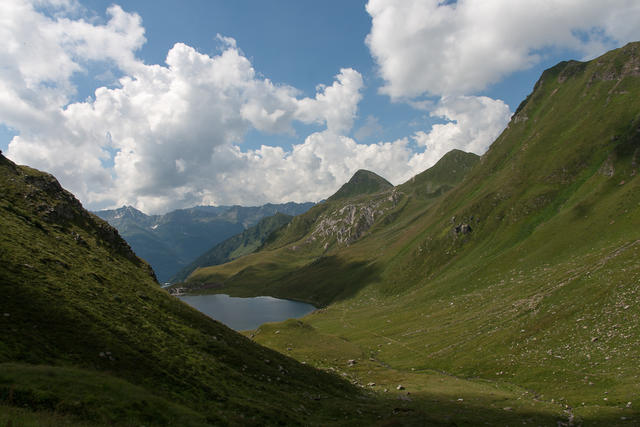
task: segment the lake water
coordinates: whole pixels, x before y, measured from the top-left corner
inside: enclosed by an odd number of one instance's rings
[[[246,298],[231,297],[224,294],[210,294],[206,295],[185,295],[178,298],[212,318],[221,322],[233,329],[238,331],[255,329],[262,324],[268,322],[274,322],[301,317],[317,309],[310,304],[265,296]]]

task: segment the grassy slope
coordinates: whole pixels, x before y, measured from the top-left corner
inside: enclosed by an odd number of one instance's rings
[[[0,383],[0,420],[29,423],[82,425],[123,424],[169,425],[311,423],[325,424],[357,410],[362,420],[378,419],[378,404],[335,376],[318,371],[256,344],[187,306],[160,289],[147,264],[137,258],[113,228],[87,211],[49,175],[13,164],[0,155],[0,259]]]
[[[509,126],[460,185],[428,206],[417,197],[409,198],[391,222],[368,237],[333,254],[339,260],[354,260],[376,269],[356,283],[341,282],[353,290],[354,297],[335,302],[323,311],[307,317],[304,322],[319,335],[343,340],[383,366],[413,377],[419,389],[422,373],[433,369],[466,378],[477,378],[524,387],[542,401],[561,403],[566,410],[588,423],[621,423],[623,418],[638,420],[640,372],[637,323],[640,319],[640,182],[636,174],[640,158],[640,47],[636,42],[588,63],[567,62],[546,71]],[[256,340],[285,351],[283,341],[293,346],[302,339],[285,328],[276,339],[258,333]],[[318,276],[306,275],[307,282],[325,282],[334,272],[317,270]],[[304,340],[305,352],[322,360],[323,349]],[[468,234],[454,233],[454,226],[467,223],[474,230]],[[386,374],[362,374],[362,381],[384,378]],[[245,292],[256,284],[236,281]],[[250,260],[238,260],[245,270],[252,267]],[[231,266],[222,266],[218,274],[232,271]]]
[[[334,374],[321,372],[254,343],[167,295],[157,284],[148,265],[136,257],[112,227],[83,210],[73,196],[61,189],[53,177],[25,167],[17,167],[0,155],[0,222],[3,228],[0,237],[0,284],[3,297],[0,304],[0,424],[18,426],[171,425],[268,425],[283,424],[330,425],[449,424],[453,418],[461,425],[472,425],[478,421],[492,422],[503,410],[449,399],[451,394],[438,395],[417,405],[409,395],[378,394],[358,389]],[[549,410],[538,413],[508,413],[509,422],[531,416],[540,424],[549,424],[557,414]],[[507,399],[516,400],[519,393],[490,386],[497,394],[482,401],[500,404]],[[465,389],[481,390],[487,387],[462,381],[449,392],[464,396]],[[433,373],[434,382],[447,377]]]

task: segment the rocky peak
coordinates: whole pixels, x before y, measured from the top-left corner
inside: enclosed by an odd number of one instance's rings
[[[348,246],[358,240],[385,214],[397,206],[402,195],[394,188],[367,200],[348,202],[328,211],[319,218],[315,227],[305,242],[309,244],[319,240],[322,244],[324,249],[335,243],[339,246]]]

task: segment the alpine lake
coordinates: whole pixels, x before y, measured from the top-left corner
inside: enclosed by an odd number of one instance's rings
[[[257,329],[262,323],[283,321],[292,318],[298,318],[310,313],[316,309],[313,305],[301,302],[264,296],[247,298],[231,297],[225,294],[206,294],[204,295],[184,295],[178,297],[184,302],[203,313],[237,331]]]

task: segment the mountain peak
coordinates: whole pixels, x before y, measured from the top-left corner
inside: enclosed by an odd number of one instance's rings
[[[385,179],[371,171],[360,169],[354,174],[350,180],[346,183],[334,194],[327,200],[337,200],[360,195],[377,193],[393,187],[393,185]]]
[[[480,157],[475,154],[462,151],[458,149],[453,149],[445,154],[438,162],[428,169],[414,176],[408,181],[398,187],[402,191],[416,195],[416,196],[430,198],[435,197],[449,190],[459,183],[474,165],[479,162]]]

